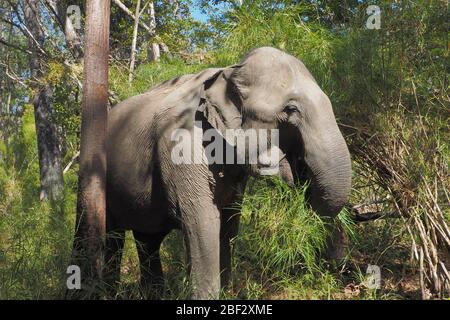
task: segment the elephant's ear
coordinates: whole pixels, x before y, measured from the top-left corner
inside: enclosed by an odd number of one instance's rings
[[[206,80],[203,84],[203,90],[201,100],[199,106],[198,111],[202,112],[204,116],[212,127],[219,131],[225,139],[225,133],[226,129],[240,129],[242,125],[241,104],[241,97],[236,86],[233,82],[233,75],[241,65],[233,65],[233,66],[220,70],[211,77]],[[234,142],[228,141],[230,143],[234,146]]]

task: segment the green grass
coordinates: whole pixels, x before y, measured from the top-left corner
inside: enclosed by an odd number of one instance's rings
[[[75,197],[69,183],[65,193],[65,201],[52,204],[39,202],[38,185],[34,184],[27,184],[17,180],[13,177],[3,178],[2,182],[6,197],[0,202],[0,299],[49,299],[61,297],[65,287],[65,274],[70,256],[73,232],[75,205]],[[30,193],[34,195],[30,199]]]

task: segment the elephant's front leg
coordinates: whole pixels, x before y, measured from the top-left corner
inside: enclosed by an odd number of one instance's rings
[[[231,272],[232,268],[231,240],[237,236],[239,227],[240,217],[240,210],[241,210],[240,206],[235,208],[224,208],[222,211],[221,221],[220,240],[220,259],[221,279],[221,283],[222,287],[226,287],[229,285]]]
[[[190,274],[192,293],[192,299],[215,299],[219,298],[220,284],[219,240],[220,234],[220,218],[219,211],[216,206],[212,204],[200,207],[193,212],[184,214],[183,222],[183,226],[190,265]]]
[[[189,263],[191,286],[193,299],[214,299],[219,297],[220,287],[220,212],[215,202],[214,193],[216,182],[209,168],[208,161],[203,149],[202,134],[193,131],[185,140],[187,145],[191,140],[190,146],[183,151],[184,158],[180,160],[179,153],[173,152],[172,147],[173,143],[169,141],[172,130],[165,127],[166,136],[158,142],[161,176],[162,180],[169,202],[181,221],[186,243],[187,252]]]

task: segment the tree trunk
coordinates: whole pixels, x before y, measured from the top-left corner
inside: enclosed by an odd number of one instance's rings
[[[130,63],[129,74],[129,78],[128,80],[130,85],[133,79],[133,74],[135,65],[136,47],[138,31],[139,22],[140,14],[140,0],[137,0],[137,2],[135,14],[135,20],[133,34]]]
[[[12,92],[14,92],[14,85],[10,78],[6,76],[6,73],[9,72],[10,64],[10,53],[11,47],[1,46],[0,51],[0,56],[4,57],[4,70],[2,74],[1,82],[0,87],[0,112],[2,113],[0,117],[0,140],[3,140],[8,151],[9,147],[9,141],[10,133],[14,127],[17,131],[17,126],[13,126],[10,115],[10,109],[12,96]],[[7,43],[11,43],[12,33],[13,35],[13,26],[9,25],[7,29],[1,20],[0,23],[0,37],[3,39],[7,39]],[[4,8],[4,17],[9,16],[9,20],[12,21],[12,11],[8,8]],[[6,97],[3,95],[6,94]]]
[[[162,53],[166,55],[167,58],[172,59],[173,57],[167,45],[163,42],[159,43],[159,48]]]
[[[103,249],[105,230],[106,198],[105,194],[106,178],[106,154],[105,143],[107,124],[108,85],[108,64],[109,44],[110,0],[86,0],[86,23],[84,69],[81,137],[80,148],[80,164],[78,186],[77,219],[77,227],[74,244],[74,260],[81,268],[83,277],[81,282],[97,285],[102,276],[103,258]]]
[[[147,52],[148,60],[151,62],[159,61],[160,59],[160,49],[158,44],[155,40],[156,34],[156,19],[154,6],[154,2],[152,1],[151,1],[148,6],[149,24],[151,30],[149,31],[148,38],[148,48]]]
[[[160,48],[158,44],[159,43],[153,42],[151,45],[149,55],[150,53],[149,60],[149,61],[156,62],[158,62],[160,59]]]
[[[62,195],[63,187],[63,177],[61,167],[61,157],[56,125],[52,121],[52,90],[51,86],[44,84],[38,84],[36,90],[37,92],[33,101],[38,150],[38,154],[40,171],[40,200],[46,200],[48,199],[55,200]],[[31,33],[36,40],[39,46],[43,47],[44,41],[44,34],[38,23],[40,18],[39,13],[41,11],[39,7],[39,0],[28,0],[25,6],[25,18],[26,24]],[[29,38],[29,47],[33,53],[30,56],[30,65],[31,75],[34,80],[42,77],[44,67],[43,58],[35,43]]]

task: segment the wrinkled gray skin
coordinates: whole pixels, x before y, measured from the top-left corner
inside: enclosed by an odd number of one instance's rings
[[[264,128],[280,130],[280,146],[285,156],[280,163],[280,175],[291,187],[298,180],[310,179],[309,202],[313,209],[322,216],[335,217],[346,203],[351,183],[351,164],[348,149],[336,123],[331,104],[303,63],[294,57],[274,48],[264,47],[253,50],[237,65],[222,69],[209,69],[164,82],[145,93],[128,99],[113,108],[109,115],[107,149],[107,230],[116,234],[107,240],[107,260],[110,264],[105,277],[110,281],[118,281],[120,261],[120,250],[123,246],[123,230],[133,230],[135,238],[143,245],[138,246],[142,283],[159,293],[163,282],[159,250],[162,240],[174,228],[183,229],[190,266],[190,273],[193,299],[218,298],[221,283],[226,286],[230,270],[230,239],[237,235],[239,221],[239,208],[234,204],[240,202],[248,176],[256,174],[263,165],[174,164],[171,159],[171,150],[175,143],[171,139],[172,130],[182,128],[193,131],[194,121],[202,121],[203,129],[214,128],[221,132],[228,128]]]

